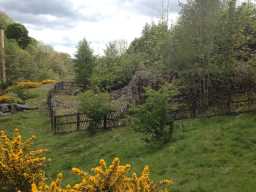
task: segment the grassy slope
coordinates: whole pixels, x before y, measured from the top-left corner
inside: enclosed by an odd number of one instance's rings
[[[140,171],[145,164],[150,165],[153,179],[169,178],[170,177],[176,180],[174,191],[190,192],[194,191],[198,192],[202,191],[233,192],[254,192],[256,188],[256,156],[255,152],[256,148],[256,116],[252,114],[247,114],[234,117],[218,117],[209,119],[197,120],[193,120],[177,123],[175,132],[174,141],[160,150],[151,149],[143,144],[137,135],[130,128],[122,128],[100,133],[93,137],[90,137],[84,132],[65,135],[53,135],[49,130],[49,126],[46,108],[40,108],[40,110],[31,112],[19,113],[9,118],[4,118],[0,119],[0,128],[6,128],[11,129],[17,127],[21,129],[23,135],[27,137],[32,134],[36,134],[38,137],[36,144],[45,147],[49,149],[48,157],[52,159],[52,161],[47,169],[49,177],[54,176],[59,170],[65,170],[65,174],[67,178],[67,182],[72,182],[69,172],[70,168],[75,166],[81,167],[87,170],[95,165],[99,159],[104,158],[109,162],[112,158],[117,156],[121,158],[122,162],[132,164],[136,171]],[[47,87],[34,91],[41,94],[40,98],[34,99],[29,102],[41,106],[45,99]]]

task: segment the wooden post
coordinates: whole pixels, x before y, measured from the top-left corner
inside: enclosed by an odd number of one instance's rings
[[[54,133],[57,134],[58,133],[57,126],[57,118],[55,114],[55,112],[53,112],[53,121]]]
[[[81,130],[80,129],[80,113],[77,113],[77,131]]]
[[[4,33],[4,29],[0,29],[0,56],[1,60],[0,58],[1,66],[1,79],[3,83],[6,83],[6,66],[5,55],[4,46],[5,48],[4,41],[5,37]]]
[[[107,130],[107,115],[105,115],[104,117],[104,121],[103,124],[105,125],[103,125],[105,130],[106,128]]]

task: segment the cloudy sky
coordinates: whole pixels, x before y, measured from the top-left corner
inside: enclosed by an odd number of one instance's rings
[[[146,22],[151,22],[160,17],[162,8],[162,0],[0,0],[0,11],[4,11],[15,20],[24,24],[29,30],[31,36],[52,46],[58,51],[67,52],[71,54],[75,53],[77,44],[81,39],[86,38],[90,43],[92,48],[99,54],[101,53],[107,42],[115,40],[126,40],[130,42],[136,37],[140,36],[142,29]],[[179,5],[179,0],[169,0],[169,5],[170,21],[175,22],[178,15]]]

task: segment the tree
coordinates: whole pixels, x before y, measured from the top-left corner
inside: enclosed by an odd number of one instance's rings
[[[168,42],[167,50],[165,57],[166,64],[170,70],[175,71],[183,81],[185,86],[190,93],[188,94],[193,98],[198,98],[198,102],[200,106],[204,107],[208,106],[209,101],[208,100],[209,93],[210,75],[215,71],[220,71],[220,67],[217,67],[214,56],[216,45],[217,30],[223,9],[223,5],[221,0],[189,0],[187,3],[182,5],[181,15],[176,26],[173,27],[172,33]],[[218,65],[222,65],[219,62]]]
[[[83,39],[79,44],[77,52],[75,56],[75,70],[76,80],[81,83],[88,84],[90,81],[90,79],[95,62],[95,59],[93,55],[93,52],[89,46],[88,41],[87,43],[86,39]]]
[[[6,37],[9,39],[15,39],[18,43],[21,48],[25,49],[29,44],[31,40],[29,36],[28,35],[28,31],[24,25],[17,23],[13,23],[9,25],[8,24],[6,31]]]
[[[107,44],[106,48],[104,51],[104,56],[98,57],[97,60],[92,76],[91,81],[92,79],[92,84],[104,90],[106,90],[118,88],[125,86],[130,80],[131,79],[134,72],[134,59],[128,54],[127,53],[127,43],[124,41],[119,40],[121,41],[114,41]]]
[[[158,23],[146,24],[143,30],[142,35],[141,37],[134,40],[131,44],[127,52],[135,58],[137,58],[137,63],[136,61],[136,65],[143,64],[149,69],[155,72],[161,72],[165,70],[163,59],[164,55],[164,50],[166,42],[169,38],[170,32],[168,25],[166,22],[160,22]]]
[[[12,23],[13,22],[11,18],[3,12],[0,11],[0,28],[6,29],[8,25]]]

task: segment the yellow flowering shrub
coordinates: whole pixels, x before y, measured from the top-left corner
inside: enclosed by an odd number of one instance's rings
[[[96,168],[92,169],[92,173],[91,175],[77,168],[73,168],[72,172],[77,175],[81,178],[80,182],[71,186],[71,184],[63,188],[61,185],[63,179],[63,175],[59,174],[57,179],[50,184],[50,186],[44,183],[39,184],[38,186],[35,184],[32,185],[32,192],[111,192],[167,192],[169,191],[167,187],[172,184],[173,184],[173,180],[164,180],[158,183],[151,181],[149,177],[150,173],[148,166],[145,167],[140,176],[137,176],[136,173],[131,173],[131,165],[121,165],[119,159],[115,158],[112,163],[109,167],[107,167],[105,161],[101,160]]]
[[[8,95],[4,95],[0,96],[0,103],[10,103],[14,101],[15,101],[15,97]]]
[[[150,178],[150,173],[148,165],[145,167],[140,175],[136,175],[136,173],[132,172],[129,164],[125,165],[121,165],[119,159],[116,157],[108,167],[104,160],[100,160],[99,164],[88,173],[78,168],[73,168],[72,173],[80,177],[80,181],[77,183],[72,185],[62,186],[63,176],[62,172],[59,174],[56,180],[52,181],[49,185],[46,182],[45,173],[44,171],[46,160],[44,156],[45,150],[43,149],[34,149],[32,146],[34,136],[27,140],[23,140],[18,129],[16,129],[12,137],[8,136],[5,131],[0,131],[0,191],[3,192],[170,192],[168,187],[173,184],[173,180],[165,180],[155,183]]]
[[[41,86],[41,83],[40,82],[36,82],[25,80],[27,81],[20,81],[16,83],[16,86],[19,88],[28,89],[33,88],[37,88]]]
[[[16,129],[12,137],[9,137],[5,131],[0,131],[0,191],[6,191],[11,192],[19,190],[23,192],[27,192],[31,191],[31,184],[36,183],[43,182],[45,178],[44,169],[45,164],[46,160],[44,156],[45,149],[33,149],[32,145],[34,137],[23,141],[23,140],[18,129]]]
[[[40,82],[42,83],[40,84],[54,84],[58,82],[55,80],[44,80]]]

